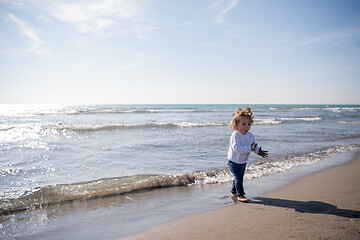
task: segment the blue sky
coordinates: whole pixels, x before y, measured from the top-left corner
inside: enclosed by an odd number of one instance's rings
[[[353,0],[144,0],[0,0],[0,103],[45,103],[68,104],[91,103],[228,103],[243,104],[247,103],[342,104],[360,104],[360,1]]]

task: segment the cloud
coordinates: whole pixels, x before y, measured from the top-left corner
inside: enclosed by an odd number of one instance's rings
[[[326,34],[311,37],[299,41],[295,41],[291,40],[295,37],[290,37],[288,36],[283,38],[279,38],[275,40],[273,40],[281,44],[281,46],[273,50],[277,51],[301,48],[314,46],[329,45],[329,44],[334,45],[349,43],[360,40],[360,29],[356,27],[354,28],[338,30],[334,32]]]
[[[193,25],[197,22],[194,20],[193,21],[189,21],[175,22],[170,25],[171,28],[183,27]]]
[[[217,1],[212,4],[208,7],[208,9],[215,8],[220,5],[223,0],[218,0],[220,1]]]
[[[1,2],[7,4],[11,4],[17,7],[21,8],[25,5],[24,4],[22,0],[0,0],[0,4]]]
[[[138,60],[132,63],[126,64],[125,64],[122,66],[121,67],[122,70],[130,70],[135,68],[145,63],[146,54],[145,56],[145,54],[141,54],[137,56]]]
[[[156,30],[160,29],[155,21],[143,21],[139,23],[135,23],[130,31],[138,38],[141,39],[149,39],[149,33],[150,33]]]
[[[83,33],[89,33],[102,35],[106,36],[108,31],[111,31],[112,27],[121,24],[122,30],[123,32],[125,28],[131,29],[127,31],[133,33],[140,38],[145,38],[144,36],[150,32],[154,31],[157,27],[156,22],[143,19],[143,9],[152,1],[140,0],[104,0],[100,1],[96,0],[87,0],[79,2],[69,1],[71,0],[66,0],[64,1],[44,1],[40,4],[45,6],[45,7],[50,14],[59,20],[70,24],[76,28],[79,31]]]
[[[29,42],[30,47],[26,50],[39,54],[44,54],[48,53],[48,51],[42,48],[45,43],[37,34],[33,28],[29,26],[29,24],[23,20],[18,18],[12,14],[8,14],[8,16],[11,22],[15,24],[20,31],[20,33],[26,37]]]
[[[299,48],[314,45],[319,45],[323,44],[330,43],[338,44],[345,43],[360,39],[360,29],[356,28],[357,29],[342,30],[329,34],[327,34],[310,38],[297,43],[291,46],[290,48]]]
[[[223,17],[229,12],[238,4],[238,0],[231,0],[231,2],[217,14],[216,19],[215,18],[214,23],[221,23],[223,21]],[[210,9],[215,8],[219,8],[221,5],[223,1],[218,1],[214,3],[208,8]]]

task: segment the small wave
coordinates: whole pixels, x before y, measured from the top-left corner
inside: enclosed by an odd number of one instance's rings
[[[321,108],[317,107],[295,107],[297,108],[293,108],[293,110],[301,111],[308,110],[321,110]]]
[[[360,124],[360,121],[337,121],[337,123],[344,124]]]
[[[360,145],[356,144],[349,145],[344,145],[325,148],[321,150],[312,153],[304,154],[296,156],[285,156],[281,157],[277,160],[271,161],[259,161],[258,163],[249,165],[246,172],[245,179],[250,179],[257,178],[268,175],[273,173],[284,172],[288,171],[292,168],[301,165],[313,164],[313,163],[327,159],[341,153],[354,150],[360,148]]]
[[[0,105],[0,116],[32,116],[55,115],[69,115],[92,114],[144,114],[167,113],[190,113],[217,112],[226,112],[226,109],[210,108],[204,108],[201,106],[188,106],[181,107],[180,105],[158,106],[148,106],[144,105],[140,106],[112,105],[36,105],[27,104],[21,105],[5,105]]]
[[[85,114],[147,114],[166,113],[195,113],[216,112],[222,112],[226,110],[216,109],[122,109],[101,109],[99,110],[77,110],[64,112],[64,114],[72,115]]]
[[[0,214],[7,214],[18,211],[48,206],[48,205],[87,200],[133,193],[134,192],[177,186],[188,186],[230,182],[233,178],[228,168],[220,170],[200,171],[192,173],[169,174],[157,175],[139,175],[124,177],[108,178],[92,181],[79,183],[52,185],[36,188],[20,197],[15,199],[7,199],[0,202]],[[247,180],[264,176],[275,173],[287,171],[296,166],[314,163],[334,156],[340,153],[353,150],[358,149],[360,145],[355,144],[351,145],[345,145],[326,148],[316,152],[294,156],[284,156],[276,159],[249,164],[245,176]]]
[[[76,132],[85,132],[98,131],[111,130],[127,128],[153,128],[157,127],[164,128],[173,128],[177,127],[181,128],[198,127],[221,126],[226,126],[230,123],[226,122],[201,123],[191,122],[180,122],[176,123],[168,122],[153,122],[151,123],[126,123],[122,124],[114,123],[94,125],[88,124],[81,125],[77,125],[61,126],[56,128],[59,130],[66,130]]]
[[[116,123],[94,124],[89,124],[67,125],[59,123],[52,126],[35,123],[27,124],[18,124],[14,126],[0,126],[0,143],[21,142],[26,140],[43,142],[43,137],[48,136],[58,136],[62,134],[66,136],[69,134],[91,132],[108,131],[120,129],[127,129],[160,128],[188,128],[205,127],[224,126],[228,126],[230,122],[207,122],[203,123],[199,122],[151,122],[149,123]]]
[[[343,136],[339,138],[341,139],[359,139],[360,138],[360,134],[356,134],[355,135]]]
[[[257,125],[263,125],[276,124],[280,124],[284,122],[295,121],[304,121],[308,122],[319,121],[323,119],[319,116],[314,116],[316,117],[304,117],[286,118],[278,118],[260,119],[255,119],[254,124]]]
[[[163,128],[186,128],[209,127],[229,126],[230,122],[226,121],[222,121],[218,122],[159,122],[137,123],[115,123],[93,124],[81,124],[67,125],[59,123],[54,126],[44,125],[35,123],[33,124],[19,124],[15,126],[6,126],[0,127],[0,142],[11,142],[20,141],[26,139],[39,139],[44,136],[56,136],[59,134],[66,134],[90,132],[107,131],[120,129]],[[291,121],[320,121],[322,117],[305,117],[301,118],[279,118],[259,119],[255,119],[254,125],[260,125],[279,124]]]
[[[277,124],[281,124],[282,122],[283,121],[274,118],[271,118],[267,119],[255,119],[254,122],[255,125],[262,125]]]
[[[6,131],[16,128],[13,126],[0,126],[0,131]]]
[[[318,116],[314,117],[303,117],[287,118],[279,118],[279,120],[284,121],[306,121],[310,122],[314,121],[318,121],[322,120],[322,118]]]
[[[204,171],[191,174],[183,173],[185,174],[163,175],[137,175],[133,176],[103,179],[87,182],[71,184],[51,185],[35,189],[32,193],[28,193],[21,197],[16,199],[10,199],[0,202],[0,214],[5,214],[17,211],[28,210],[26,209],[43,207],[54,204],[70,202],[80,200],[87,200],[105,197],[115,196],[139,191],[178,186],[187,186],[197,184],[204,184],[228,181],[232,178],[228,170],[214,170],[212,171]]]
[[[358,112],[360,109],[360,107],[356,106],[358,107],[329,107],[324,109],[329,111],[338,113],[339,112]]]
[[[314,110],[318,111],[320,110],[324,110],[334,112],[356,112],[360,110],[360,108],[357,104],[357,106],[323,106],[319,105],[307,106],[287,105],[289,106],[283,106],[269,107],[269,110],[272,111],[292,110],[299,111]]]
[[[283,106],[269,107],[269,110],[272,111],[280,111],[293,110],[297,111],[312,110],[320,110],[323,108],[320,106],[306,106],[290,105],[286,105],[288,106]]]

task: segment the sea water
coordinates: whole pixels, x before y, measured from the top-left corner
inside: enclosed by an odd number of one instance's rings
[[[233,130],[228,127],[233,113],[239,105],[75,105],[71,106],[49,105],[0,105],[0,212],[4,217],[17,212],[72,202],[120,196],[135,194],[140,191],[185,186],[191,188],[217,183],[230,183],[233,178],[227,167],[227,153],[230,136]],[[254,123],[251,129],[256,138],[258,145],[269,152],[269,158],[263,159],[255,154],[251,155],[245,176],[246,180],[260,178],[274,173],[287,171],[296,166],[310,164],[324,160],[341,153],[360,148],[360,105],[249,105],[253,110]]]

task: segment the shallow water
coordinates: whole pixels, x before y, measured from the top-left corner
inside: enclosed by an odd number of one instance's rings
[[[98,199],[53,205],[46,208],[27,211],[0,217],[0,236],[4,239],[76,239],[116,239],[143,231],[153,226],[170,221],[185,215],[213,209],[233,204],[233,200],[229,194],[231,183],[200,185],[166,188],[140,192],[118,196]],[[250,198],[257,197],[264,193],[286,185],[302,176],[345,163],[353,159],[357,151],[349,151],[313,164],[297,166],[286,172],[272,174],[264,177],[245,181],[245,188]]]
[[[228,126],[237,105],[95,105],[65,106],[43,105],[0,105],[0,210],[2,214],[8,214],[14,211],[47,207],[54,209],[66,202],[83,202],[87,199],[117,197],[122,198],[134,192],[166,187],[167,191],[183,186],[188,187],[207,187],[214,183],[228,183],[233,179],[227,167],[227,156],[228,142],[232,131]],[[251,129],[259,145],[270,152],[269,157],[264,160],[253,153],[250,157],[246,176],[247,180],[263,177],[273,173],[286,172],[299,165],[313,164],[341,153],[358,149],[360,145],[360,105],[250,105],[253,111],[255,122]]]

